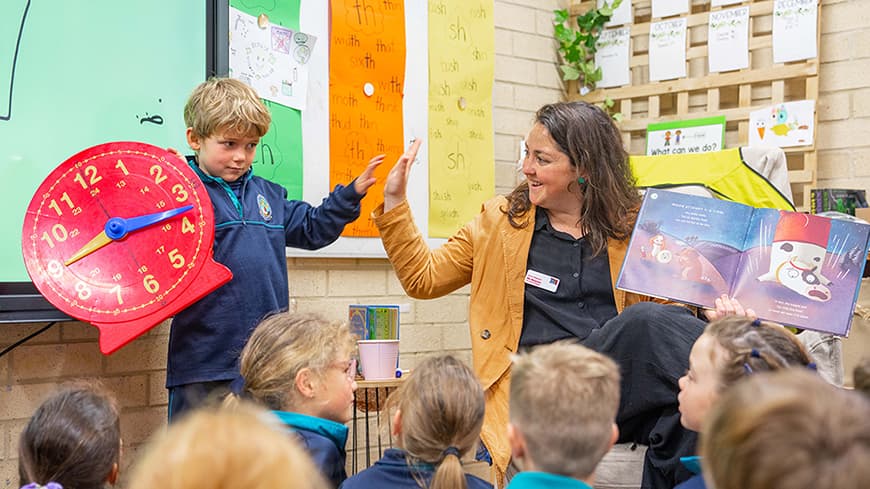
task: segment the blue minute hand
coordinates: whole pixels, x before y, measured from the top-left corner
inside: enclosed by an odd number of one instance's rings
[[[108,220],[104,228],[106,235],[113,240],[120,240],[130,233],[155,224],[171,218],[177,215],[188,211],[192,209],[193,205],[185,206],[161,212],[130,218],[113,217]]]

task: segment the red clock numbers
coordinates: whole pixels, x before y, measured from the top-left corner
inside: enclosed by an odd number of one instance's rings
[[[99,327],[101,351],[110,353],[231,279],[230,271],[212,259],[212,247],[214,235],[213,211],[207,192],[193,170],[176,156],[160,148],[142,143],[118,142],[95,146],[76,154],[53,170],[36,191],[25,216],[22,243],[25,265],[35,285],[50,302],[68,315]]]

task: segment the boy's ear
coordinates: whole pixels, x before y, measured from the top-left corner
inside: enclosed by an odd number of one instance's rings
[[[612,427],[612,432],[608,447],[608,453],[610,450],[615,444],[618,439],[619,435],[619,429],[617,424],[613,422]]]
[[[295,378],[295,386],[299,393],[307,398],[311,398],[315,397],[317,380],[312,370],[306,367],[299,370]]]
[[[200,138],[198,136],[191,127],[188,127],[186,131],[186,137],[188,144],[193,151],[199,151],[201,144]]]
[[[402,414],[400,409],[397,409],[391,421],[391,432],[392,436],[399,438],[401,436],[402,428]]]
[[[522,432],[512,423],[508,423],[507,430],[508,439],[511,449],[513,459],[523,459],[526,455],[526,444]]]

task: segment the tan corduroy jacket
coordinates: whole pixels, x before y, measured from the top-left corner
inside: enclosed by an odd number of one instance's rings
[[[512,227],[502,209],[508,205],[504,196],[494,198],[484,204],[479,215],[464,226],[441,247],[431,251],[414,223],[407,201],[384,214],[382,205],[375,209],[372,216],[379,230],[385,248],[399,280],[408,295],[414,298],[427,299],[443,296],[471,283],[469,319],[474,369],[486,393],[486,411],[481,437],[493,459],[497,476],[500,480],[510,460],[511,450],[507,438],[508,406],[511,354],[517,351],[523,321],[524,287],[527,260],[534,229],[535,207],[528,214],[529,224],[520,229]],[[627,241],[609,240],[607,249],[612,283],[616,281],[627,247]],[[659,300],[613,288],[617,312],[637,302]]]

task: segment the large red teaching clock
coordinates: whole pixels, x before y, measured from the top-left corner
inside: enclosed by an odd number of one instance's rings
[[[214,235],[213,210],[206,188],[187,164],[168,151],[148,144],[132,142],[117,142],[95,146],[72,156],[51,172],[37,190],[26,212],[23,228],[22,247],[26,267],[34,284],[53,305],[68,315],[92,324],[100,329],[100,347],[103,354],[111,353],[165,319],[173,315],[231,279],[231,271],[213,260],[212,251]]]

